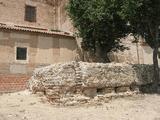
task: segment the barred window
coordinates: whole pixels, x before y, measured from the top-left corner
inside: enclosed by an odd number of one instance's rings
[[[25,7],[25,21],[34,22],[36,22],[36,7],[27,5]]]

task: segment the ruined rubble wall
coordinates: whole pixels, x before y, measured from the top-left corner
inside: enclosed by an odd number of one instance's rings
[[[113,92],[129,91],[131,90],[133,86],[139,86],[146,85],[152,83],[153,79],[153,67],[150,65],[134,65],[115,63],[104,64],[98,63],[73,62],[69,62],[71,63],[59,64],[54,64],[43,68],[39,68],[35,70],[33,75],[29,83],[30,90],[34,92],[41,91],[45,92],[46,95],[48,90],[60,97],[61,96],[63,96],[75,94],[80,94],[92,97],[96,96],[97,93],[101,93],[105,94],[109,92]]]
[[[134,84],[140,85],[145,84],[151,83],[153,78],[153,69],[151,65],[134,65],[124,64],[112,63],[108,64],[88,63],[80,63],[80,69],[82,80],[82,82],[86,85],[84,86],[90,87],[94,86],[99,88],[106,87],[113,87],[124,86],[128,86]]]
[[[116,63],[111,63],[107,64],[97,63],[74,62],[73,62],[68,63],[60,64],[55,64],[45,67],[36,69],[33,74],[32,78],[29,81],[29,89],[34,93],[43,93],[49,101],[57,105],[61,105],[65,106],[87,104],[97,104],[102,103],[107,101],[111,98],[132,95],[137,92],[141,91],[142,88],[146,89],[146,86],[150,86],[153,81],[153,65],[136,65]]]

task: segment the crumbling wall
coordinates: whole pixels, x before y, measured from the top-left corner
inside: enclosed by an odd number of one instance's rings
[[[138,90],[140,86],[151,84],[153,80],[153,67],[150,65],[134,65],[115,63],[104,64],[98,63],[71,62],[70,63],[60,64],[54,64],[43,68],[39,68],[35,70],[33,75],[29,83],[30,90],[34,92],[34,93],[38,92],[42,92],[46,95],[48,99],[54,102],[61,104],[70,104],[67,102],[78,103],[87,103],[95,100],[96,98],[96,101],[105,101],[105,98],[108,98],[108,94],[117,95],[121,94],[130,93]]]

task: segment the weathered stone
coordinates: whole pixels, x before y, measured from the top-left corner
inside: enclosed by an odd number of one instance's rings
[[[54,64],[46,67],[40,68],[35,70],[33,75],[29,83],[29,87],[31,91],[35,92],[40,91],[45,91],[47,97],[49,101],[59,104],[66,105],[70,105],[90,103],[99,103],[107,101],[110,97],[114,96],[114,99],[115,97],[129,95],[125,93],[130,93],[139,91],[139,86],[143,86],[140,90],[144,90],[145,86],[149,84],[151,84],[153,80],[153,67],[150,65],[138,65],[120,64],[116,63],[116,64],[111,63],[109,64],[94,63],[74,62],[69,62],[71,63],[58,64]],[[108,95],[109,97],[105,96]]]
[[[121,86],[123,87],[118,87],[114,90],[118,93],[121,92],[129,92],[130,91],[130,87],[125,87]]]
[[[48,89],[47,91],[46,89],[46,96],[50,102],[54,102],[60,99],[60,95],[53,90]]]
[[[110,93],[114,93],[115,91],[115,89],[113,88],[105,88],[104,93],[107,93],[105,94]]]
[[[130,88],[130,90],[138,93],[140,92],[139,86],[135,85],[131,85]]]
[[[94,97],[97,95],[97,88],[84,88],[83,93],[85,96],[93,98]]]
[[[44,96],[45,93],[43,92],[37,92],[36,94],[40,97]]]

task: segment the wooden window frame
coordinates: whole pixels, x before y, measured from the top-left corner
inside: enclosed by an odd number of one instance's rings
[[[36,22],[37,12],[37,8],[34,6],[29,5],[25,5],[25,17],[24,15],[25,19],[24,17],[25,21],[32,22]]]

